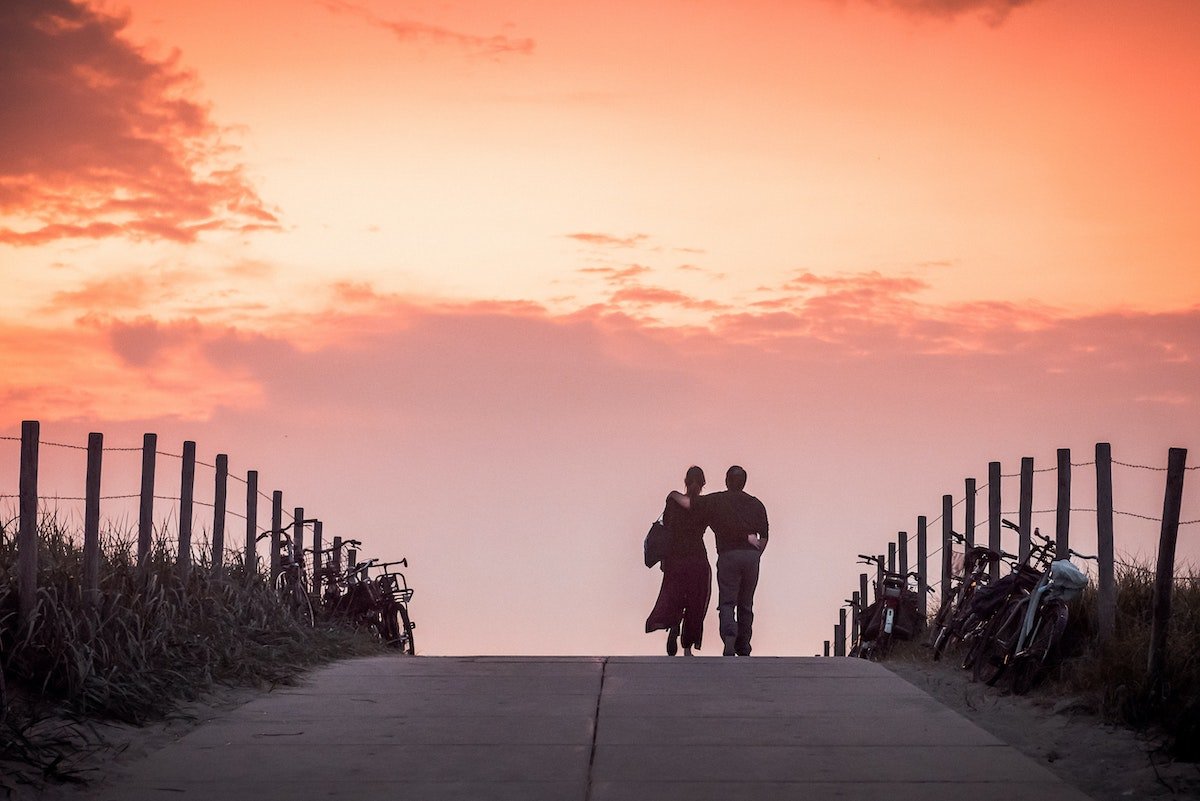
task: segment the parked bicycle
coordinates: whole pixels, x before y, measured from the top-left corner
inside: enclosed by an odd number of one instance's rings
[[[302,554],[296,554],[293,541],[286,529],[268,530],[256,539],[261,540],[276,533],[280,536],[280,569],[273,581],[273,586],[280,603],[292,613],[303,626],[314,627],[315,619],[313,604],[308,591],[308,582],[305,574]]]
[[[394,565],[401,565],[407,568],[408,563],[406,558],[398,561],[380,563],[374,566],[384,571],[375,580],[380,589],[383,602],[380,611],[385,643],[400,650],[404,654],[415,655],[415,647],[413,635],[415,624],[409,616],[408,605],[414,592],[408,585],[404,573],[387,569]]]
[[[942,601],[932,627],[931,640],[934,661],[938,661],[946,649],[954,645],[960,638],[970,618],[971,602],[977,590],[990,582],[991,565],[1000,560],[1000,553],[985,546],[975,545],[963,551],[963,564],[962,573],[953,577],[954,584]],[[965,546],[966,540],[962,535],[952,532],[954,542]]]
[[[409,655],[415,654],[413,631],[415,624],[409,616],[408,604],[413,595],[404,574],[392,568],[397,565],[407,567],[407,559],[389,562],[379,562],[376,558],[348,565],[342,569],[335,568],[332,560],[322,571],[325,588],[323,604],[328,615],[341,618],[357,628],[371,632],[385,644]],[[352,539],[342,544],[348,548],[360,543]],[[369,572],[374,569],[384,571],[372,579]]]
[[[1042,678],[1046,670],[1058,656],[1058,647],[1069,620],[1069,602],[1080,594],[1088,582],[1086,575],[1067,559],[1047,561],[1043,571],[1033,586],[1011,595],[1003,609],[995,616],[989,632],[981,641],[980,652],[973,667],[974,677],[993,686],[1010,670],[1014,694],[1025,694]],[[1068,554],[1092,559],[1074,551]]]
[[[1038,582],[1053,556],[1054,547],[1052,542],[1035,529],[1029,552],[1025,560],[1002,550],[998,553],[1001,561],[1010,566],[1010,572],[995,581],[977,588],[966,610],[963,621],[957,628],[958,637],[964,647],[960,668],[973,671],[986,640],[993,631],[992,626],[998,624],[997,615],[1006,607],[1011,599],[1028,593]],[[1020,527],[1008,520],[1002,520],[1002,526],[1018,532]]]
[[[876,581],[876,601],[860,611],[859,638],[851,650],[851,656],[877,661],[884,659],[890,652],[894,639],[911,639],[916,633],[920,623],[917,601],[917,593],[908,587],[908,580],[918,578],[916,573],[901,574],[884,568],[878,557],[859,554],[859,560],[863,563],[876,566],[881,571],[881,580]]]

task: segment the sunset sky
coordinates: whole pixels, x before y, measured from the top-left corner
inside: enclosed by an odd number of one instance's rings
[[[1125,463],[1164,466],[1169,446],[1200,447],[1200,6],[1192,0],[853,0],[603,2],[310,0],[91,2],[8,0],[0,11],[0,434],[16,436],[21,419],[41,419],[45,440],[82,444],[93,430],[120,448],[154,430],[167,452],[193,438],[204,461],[221,452],[340,534],[366,540],[369,553],[410,559],[420,649],[428,653],[658,653],[661,640],[640,633],[659,579],[640,565],[641,538],[690,463],[703,466],[715,491],[729,463],[743,464],[773,523],[759,595],[756,653],[815,653],[858,577],[853,557],[940,513],[940,499],[999,459],[1011,475],[1024,455],[1049,468],[1060,446],[1083,464],[1101,440]],[[1151,517],[1162,513],[1162,474],[1119,468],[1116,507]],[[42,483],[50,494],[81,494],[82,456],[48,452]],[[1149,556],[1157,527],[1122,515],[1117,547]],[[105,494],[136,492],[135,461],[112,454]],[[0,495],[16,492],[17,445],[0,440]],[[1199,473],[1190,472],[1183,518],[1200,519]],[[1200,524],[1181,533],[1180,554],[1200,561]],[[1053,474],[1039,473],[1035,509],[1054,506]],[[1094,475],[1078,467],[1077,506],[1091,507]],[[1072,524],[1083,549],[1094,547],[1094,524],[1082,513]],[[1005,479],[1005,511],[1016,508],[1016,479]]]

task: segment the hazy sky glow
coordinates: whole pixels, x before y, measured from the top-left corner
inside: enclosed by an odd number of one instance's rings
[[[762,650],[808,654],[824,639],[833,608],[855,582],[851,557],[937,510],[943,491],[961,496],[964,475],[986,480],[986,461],[1034,455],[1045,468],[1061,446],[1088,462],[1095,441],[1112,440],[1117,458],[1163,465],[1168,446],[1199,446],[1200,258],[1200,8],[1191,0],[875,0],[453,3],[328,0],[77,2],[16,0],[0,7],[0,372],[0,433],[36,417],[59,442],[96,429],[127,445],[148,431],[226,453],[342,532],[412,559],[425,647],[434,652],[654,652],[659,644],[639,633],[657,578],[638,567],[639,539],[691,462],[703,465],[715,490],[728,463],[744,463],[778,533],[762,582]],[[1124,508],[1157,516],[1162,489],[1133,474]],[[0,446],[0,495],[15,490],[15,450]],[[1129,529],[1127,547],[1149,553],[1153,531]],[[61,472],[62,494],[78,494],[69,465]],[[1195,526],[1180,551],[1200,556]]]

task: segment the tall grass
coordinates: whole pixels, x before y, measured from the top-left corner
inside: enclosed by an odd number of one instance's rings
[[[82,554],[78,539],[60,525],[56,516],[44,516],[40,523],[38,594],[29,624],[19,623],[16,581],[16,552],[13,531],[0,531],[0,760],[15,760],[49,777],[70,778],[66,755],[82,741],[94,741],[79,724],[66,731],[56,721],[112,720],[139,725],[166,716],[182,701],[195,700],[216,684],[266,686],[290,683],[305,666],[345,656],[374,652],[380,647],[367,638],[341,626],[309,628],[300,625],[276,600],[267,583],[235,557],[222,580],[213,579],[207,565],[198,563],[185,581],[177,577],[174,552],[160,534],[144,569],[137,567],[132,535],[109,532],[101,547],[100,590],[90,598],[81,588]]]
[[[1071,655],[1059,671],[1058,691],[1086,695],[1108,720],[1139,728],[1150,726],[1161,727],[1168,737],[1168,749],[1177,759],[1200,761],[1200,582],[1193,570],[1177,578],[1172,595],[1172,613],[1168,630],[1168,650],[1163,686],[1158,690],[1149,685],[1147,669],[1151,627],[1154,572],[1145,565],[1117,565],[1117,610],[1115,635],[1101,645],[1094,636],[1098,628],[1096,590],[1091,584],[1074,607],[1070,626],[1064,637],[1064,652]]]

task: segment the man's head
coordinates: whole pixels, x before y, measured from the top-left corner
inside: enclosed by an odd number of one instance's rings
[[[690,490],[694,489],[697,494],[704,486],[706,482],[703,470],[698,466],[692,465],[687,471],[685,477],[685,486]]]
[[[739,491],[744,489],[747,479],[747,474],[744,468],[737,465],[733,465],[727,470],[726,477],[726,486],[728,490]]]

